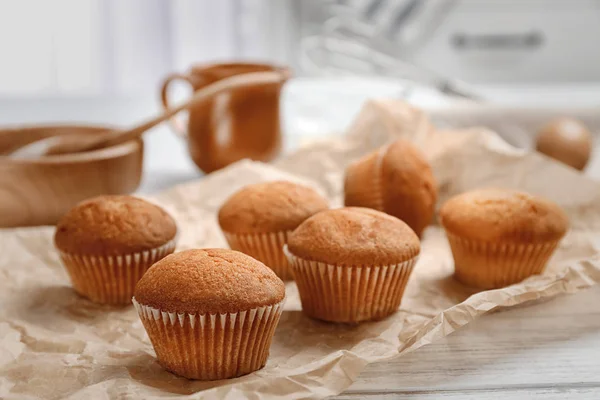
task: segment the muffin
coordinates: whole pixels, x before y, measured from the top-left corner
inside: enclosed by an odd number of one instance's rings
[[[384,318],[398,309],[407,283],[420,251],[419,239],[406,223],[394,217],[371,209],[350,207],[320,212],[302,223],[290,236],[285,250],[293,269],[304,312],[311,317],[325,321],[353,323]]]
[[[230,378],[244,375],[262,368],[266,363],[272,338],[282,312],[285,290],[283,282],[264,264],[240,252],[223,249],[186,250],[169,256],[151,267],[137,285],[133,301],[154,348],[159,362],[166,369],[176,374],[190,379],[213,380]]]
[[[590,158],[593,146],[593,136],[589,129],[581,122],[572,118],[561,117],[552,121],[538,131],[536,142],[536,150],[550,157],[579,170],[583,170],[587,164]]]
[[[312,188],[286,181],[273,181],[246,186],[230,197],[222,206],[218,215],[219,224],[231,248],[247,254],[263,262],[274,271],[281,279],[286,280],[293,278],[286,258],[281,248],[287,243],[288,234],[309,217],[320,211],[328,209],[328,202]]]
[[[136,283],[152,264],[174,251],[176,243],[177,228],[174,219],[161,208],[144,200],[130,196],[100,196],[83,202],[77,205],[64,215],[58,223],[54,238],[55,245],[70,277],[74,288],[77,292],[95,302],[103,304],[130,304]]]
[[[446,231],[455,263],[455,277],[466,285],[483,289],[499,288],[521,281],[530,276],[541,273],[568,228],[568,220],[564,212],[555,204],[542,198],[518,191],[498,189],[482,189],[468,192],[452,198],[443,205],[440,211],[440,221]]]
[[[349,166],[346,170],[344,186],[345,206],[353,206],[366,207],[385,212],[406,222],[420,237],[423,231],[430,223],[434,214],[437,197],[436,183],[431,168],[420,151],[407,140],[400,139],[365,156]]]

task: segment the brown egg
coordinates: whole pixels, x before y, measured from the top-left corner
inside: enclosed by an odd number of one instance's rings
[[[572,118],[562,117],[552,121],[538,132],[536,143],[536,150],[544,154],[579,170],[583,170],[589,160],[592,148],[592,136],[590,132],[584,124],[577,120]]]

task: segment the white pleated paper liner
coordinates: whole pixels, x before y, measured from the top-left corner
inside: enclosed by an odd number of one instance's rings
[[[231,249],[242,252],[262,262],[274,271],[279,278],[285,281],[293,279],[293,276],[289,267],[288,259],[283,252],[283,247],[287,242],[288,237],[291,231],[281,231],[270,233],[237,233],[223,232]]]
[[[185,313],[166,312],[152,307],[140,304],[133,298],[133,303],[136,308],[156,353],[159,363],[166,369],[176,374],[190,379],[213,380],[231,378],[247,374],[262,368],[266,364],[272,339],[283,309],[285,299],[279,303],[236,313],[198,315]]]
[[[405,288],[418,257],[413,258],[400,264],[379,266],[370,266],[358,265],[354,266],[336,265],[302,259],[290,253],[286,246],[284,250],[289,259],[301,299],[303,311],[309,316],[317,319],[334,322],[357,323],[363,321],[381,319],[395,312],[399,307]]]
[[[136,285],[148,268],[161,259],[174,252],[176,245],[176,238],[159,247],[137,253],[122,255],[85,255],[60,252],[61,259],[71,279],[74,289],[80,294],[97,303],[104,304],[130,304],[131,300]]]
[[[465,239],[446,231],[455,263],[455,275],[456,279],[468,286],[483,289],[492,289],[504,287],[520,282],[533,275],[541,274],[550,258],[558,246],[559,241],[551,241],[540,243],[514,243],[488,242]]]

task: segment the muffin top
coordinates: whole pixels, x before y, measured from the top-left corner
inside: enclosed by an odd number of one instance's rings
[[[310,187],[286,181],[272,181],[247,186],[234,194],[225,202],[219,211],[218,217],[221,228],[225,231],[233,233],[261,233],[282,231],[295,229],[304,220],[318,212],[328,208],[328,201]]]
[[[397,203],[397,196],[409,196],[417,198],[424,202],[424,206],[428,208],[432,207],[437,198],[437,188],[431,167],[419,149],[410,142],[404,139],[400,139],[390,144],[384,154],[381,163],[382,182],[384,183],[384,201],[387,208]]]
[[[101,196],[81,202],[65,214],[58,223],[54,238],[56,247],[61,251],[69,253],[96,255],[119,255],[136,253],[158,247],[165,244],[176,237],[177,229],[175,222],[171,216],[161,208],[144,200],[130,196]]]
[[[397,264],[413,258],[420,253],[420,243],[416,234],[402,221],[397,218],[372,209],[357,207],[346,207],[337,209],[323,211],[309,218],[291,233],[288,242],[288,250],[294,255],[307,260],[322,262],[330,264],[353,266],[379,266]]]
[[[134,296],[138,303],[169,312],[196,314],[234,313],[281,302],[285,296],[285,286],[272,270],[253,258],[237,251],[222,249],[193,249],[169,255],[153,265],[143,276],[136,286]]]
[[[502,189],[481,189],[464,193],[449,199],[442,207],[440,211],[440,220],[445,229],[451,233],[463,237],[477,240],[490,241],[500,241],[534,243],[557,240],[563,237],[568,228],[568,218],[559,206],[545,199],[522,192]]]

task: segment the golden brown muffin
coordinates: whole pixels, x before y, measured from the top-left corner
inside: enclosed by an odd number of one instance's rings
[[[241,251],[263,262],[277,273],[280,278],[286,280],[292,278],[287,260],[282,251],[283,246],[287,243],[287,238],[290,232],[306,219],[318,212],[328,208],[328,202],[312,188],[286,181],[273,181],[246,186],[230,197],[221,208],[218,215],[219,223],[232,249]]]
[[[592,135],[588,128],[581,122],[575,119],[563,117],[552,121],[542,128],[538,133],[536,140],[536,150],[550,157],[579,170],[583,170],[588,162],[592,151],[593,145]]]
[[[141,199],[130,196],[100,196],[80,203],[64,215],[58,223],[54,238],[55,245],[71,278],[75,291],[97,303],[110,304],[130,304],[136,283],[153,263],[174,251],[177,229],[174,219],[161,208]]]
[[[436,183],[431,168],[420,151],[407,140],[400,139],[367,155],[349,166],[346,171],[344,188],[345,194],[345,205],[367,207],[382,211],[401,219],[405,222],[420,236],[425,228],[429,225],[434,214],[437,192]]]
[[[211,380],[231,378],[250,373],[263,367],[266,363],[272,338],[282,312],[285,295],[284,283],[264,264],[240,252],[222,249],[186,250],[169,256],[151,267],[136,286],[134,302],[144,326],[155,349],[158,360],[169,371],[190,379]]]
[[[396,311],[400,304],[403,293],[420,251],[419,239],[407,224],[397,218],[375,210],[364,208],[350,207],[323,211],[306,220],[290,236],[286,251],[293,269],[304,311],[311,317],[327,321],[356,323],[362,321],[380,319]]]
[[[487,289],[501,287],[519,282],[532,275],[541,273],[568,228],[568,219],[560,207],[545,199],[522,192],[511,190],[490,188],[471,191],[454,197],[447,201],[440,210],[440,221],[447,233],[455,261],[455,275],[458,280],[470,286]]]

